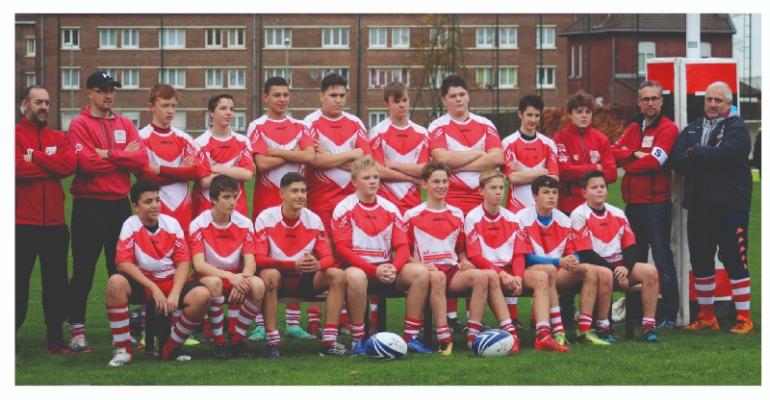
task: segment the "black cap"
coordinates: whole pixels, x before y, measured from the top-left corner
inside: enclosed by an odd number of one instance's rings
[[[121,88],[122,86],[120,82],[116,81],[110,73],[106,71],[97,71],[92,74],[88,77],[87,84],[87,89],[114,87]]]

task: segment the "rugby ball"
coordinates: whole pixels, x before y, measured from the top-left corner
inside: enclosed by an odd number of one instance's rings
[[[478,334],[472,343],[472,351],[476,356],[485,357],[494,357],[505,356],[510,352],[514,345],[514,337],[504,330],[496,329],[491,329]]]
[[[407,352],[407,345],[401,336],[390,332],[378,332],[367,339],[364,346],[368,356],[375,359],[383,359],[390,360],[402,358]]]

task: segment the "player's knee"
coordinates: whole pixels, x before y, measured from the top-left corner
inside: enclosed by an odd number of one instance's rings
[[[549,286],[549,274],[544,271],[533,271],[534,281],[534,291],[543,291],[548,290]]]
[[[338,268],[330,268],[324,271],[329,278],[330,284],[333,286],[339,286],[346,287],[347,281],[347,277],[346,273],[342,270]]]
[[[263,280],[256,276],[252,276],[247,279],[252,290],[256,292],[261,294],[264,293],[265,289],[265,284]]]
[[[274,291],[278,288],[280,280],[280,272],[274,269],[268,269],[260,272],[259,276],[264,283],[267,291]]]
[[[493,270],[485,270],[484,273],[487,277],[489,286],[490,287],[494,288],[500,286],[500,279],[497,273]]]
[[[431,290],[439,290],[443,291],[446,287],[446,276],[439,271],[430,271],[429,276]]]
[[[593,267],[588,267],[583,269],[583,283],[586,284],[590,284],[594,285],[597,283],[598,279],[598,273],[597,268]]]
[[[200,281],[211,293],[212,297],[219,297],[222,293],[222,281],[220,278],[213,276],[205,276],[200,279]]]
[[[473,281],[475,286],[480,287],[484,287],[486,288],[489,284],[489,275],[488,275],[480,270],[473,270],[474,272]]]
[[[598,280],[600,284],[609,285],[613,284],[612,283],[614,278],[612,270],[603,267],[594,268],[598,271],[597,272]]]
[[[367,282],[367,277],[365,272],[359,268],[355,267],[349,267],[344,270],[345,276],[346,274],[346,279],[348,286],[352,286],[357,287],[365,286]]]
[[[197,286],[189,291],[185,297],[185,302],[191,305],[196,306],[202,306],[204,307],[208,305],[209,299],[211,295],[210,291],[204,286]]]
[[[652,265],[647,263],[643,263],[638,266],[643,268],[643,276],[644,280],[645,280],[651,284],[657,284],[659,279],[658,273],[656,268]]]
[[[131,289],[128,281],[123,275],[117,274],[113,274],[108,280],[106,290],[109,293],[121,293]]]

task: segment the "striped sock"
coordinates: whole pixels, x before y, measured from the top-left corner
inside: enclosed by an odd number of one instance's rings
[[[235,331],[240,313],[241,304],[228,304],[227,317],[227,333],[231,335],[231,336],[235,334]]]
[[[603,319],[601,320],[597,320],[596,322],[597,328],[597,332],[608,332],[610,329],[610,324],[608,319]]]
[[[553,333],[558,333],[566,331],[563,326],[560,310],[560,307],[556,306],[550,308],[550,322],[551,328]]]
[[[655,317],[643,317],[642,324],[642,332],[645,333],[654,330],[656,325],[656,321]]]
[[[712,319],[715,317],[714,308],[715,276],[713,275],[699,278],[695,276],[694,285],[696,290],[698,303],[700,309],[699,318],[704,319]]]
[[[592,316],[589,312],[589,314],[584,313],[580,313],[578,319],[578,328],[580,332],[586,332],[590,330],[591,329],[592,321]]]
[[[76,323],[70,325],[70,332],[72,337],[74,337],[80,335],[85,335],[86,333],[86,328],[84,323]]]
[[[252,303],[249,299],[245,299],[241,307],[239,315],[236,322],[235,334],[231,336],[231,343],[236,344],[245,338],[248,329],[255,317],[258,310],[257,306]]]
[[[226,343],[223,330],[224,324],[224,307],[223,307],[225,299],[223,295],[218,297],[211,297],[210,299],[208,311],[208,322],[213,340],[214,344],[219,345]]]
[[[732,293],[732,297],[738,316],[746,319],[750,319],[751,289],[751,281],[750,277],[742,279],[734,280],[731,279]]]
[[[483,328],[483,326],[480,322],[471,320],[467,320],[467,340],[469,341],[473,341]]]
[[[338,326],[334,324],[326,324],[322,331],[322,339],[323,343],[329,345],[336,342],[338,333]]]
[[[321,313],[319,309],[315,308],[310,308],[307,310],[308,326],[308,332],[316,336],[319,330]]]
[[[128,304],[112,307],[107,307],[106,309],[110,327],[113,337],[113,344],[115,348],[124,348],[131,354],[131,341],[129,321],[129,315]]]
[[[371,297],[369,301],[370,304],[369,309],[370,313],[370,317],[369,322],[370,322],[370,326],[376,328],[378,324],[378,307],[377,298],[375,297]]]
[[[447,305],[447,314],[448,318],[453,319],[457,319],[458,298],[448,298],[446,299]]]
[[[448,325],[437,326],[436,330],[437,340],[438,338],[439,342],[447,344],[452,342],[451,331]]]
[[[536,323],[536,340],[541,340],[547,336],[550,336],[550,326],[549,322],[545,321],[540,321]]]
[[[264,317],[262,311],[261,313],[261,309],[259,309],[258,313],[257,313],[254,321],[256,325],[256,326],[260,326],[264,327],[265,325]]]
[[[299,308],[299,303],[290,303],[286,305],[285,314],[286,327],[299,326],[300,322],[301,312]]]
[[[361,340],[364,338],[365,332],[365,327],[363,322],[356,324],[351,323],[350,328],[351,332],[351,336],[353,340]]]
[[[266,332],[266,338],[267,344],[273,345],[280,346],[281,343],[280,334],[278,330],[274,330],[272,331]]]
[[[519,318],[518,307],[518,297],[507,297],[505,298],[507,305],[508,309],[511,319],[516,320],[520,319]]]
[[[184,343],[196,327],[200,325],[200,322],[196,322],[190,321],[183,313],[173,327],[171,333],[162,350],[162,357],[167,358],[170,353]]]
[[[410,340],[414,337],[418,335],[424,321],[408,317],[407,317],[404,320],[404,332],[403,337],[406,342]]]
[[[338,325],[346,328],[349,323],[348,311],[346,307],[343,307],[341,310],[339,321]]]
[[[512,324],[512,320],[510,318],[499,322],[500,329],[501,329],[509,333],[513,336],[517,335],[517,330],[515,326]]]

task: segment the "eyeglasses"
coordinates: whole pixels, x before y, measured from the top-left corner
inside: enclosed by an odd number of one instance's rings
[[[639,98],[639,101],[644,102],[650,103],[659,101],[662,98],[659,96],[654,96],[652,97],[643,97]]]

